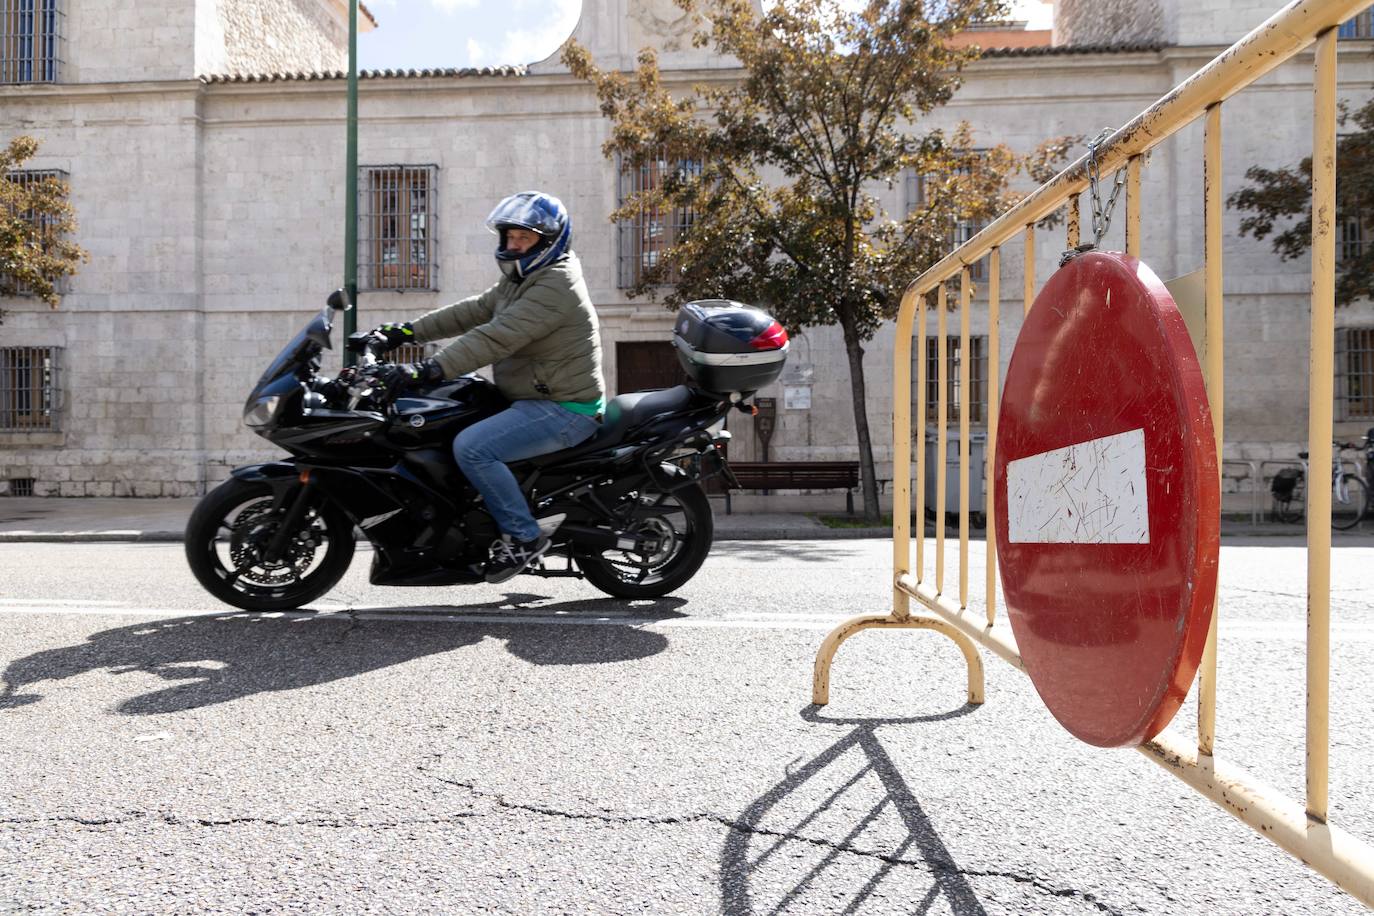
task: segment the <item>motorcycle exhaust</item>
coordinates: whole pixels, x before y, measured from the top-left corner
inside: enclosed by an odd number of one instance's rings
[[[642,548],[640,540],[626,534],[620,534],[608,529],[571,524],[564,524],[558,528],[558,533],[569,541],[596,551],[613,550],[635,551]]]

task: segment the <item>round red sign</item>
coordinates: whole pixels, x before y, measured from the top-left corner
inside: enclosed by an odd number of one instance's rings
[[[1140,260],[1117,253],[1088,252],[1074,258],[1053,276],[1038,295],[1017,339],[1004,385],[996,444],[995,485],[1000,504],[995,534],[1009,619],[1027,672],[1050,711],[1073,735],[1090,744],[1108,747],[1138,745],[1164,730],[1187,694],[1205,645],[1216,586],[1219,545],[1219,484],[1213,427],[1201,370],[1182,316],[1162,283]]]

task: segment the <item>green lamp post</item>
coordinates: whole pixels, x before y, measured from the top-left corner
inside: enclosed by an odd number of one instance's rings
[[[347,307],[344,316],[344,339],[356,331],[357,319],[357,138],[358,92],[357,45],[359,0],[349,0],[349,50],[346,128],[346,177],[345,246],[344,285]],[[344,355],[345,365],[353,365],[357,355],[345,350]]]

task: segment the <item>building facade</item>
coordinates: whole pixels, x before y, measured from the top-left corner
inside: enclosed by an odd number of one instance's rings
[[[65,176],[80,225],[76,239],[91,255],[56,309],[22,296],[0,299],[0,494],[68,495],[197,495],[239,465],[275,454],[239,422],[243,398],[270,358],[342,281],[344,245],[346,8],[342,0],[36,0],[32,19],[0,26],[30,33],[27,69],[0,58],[0,143],[26,133],[42,142],[32,169]],[[496,275],[484,217],[501,195],[534,187],[558,194],[574,214],[574,240],[602,319],[609,382],[616,391],[652,386],[656,371],[672,374],[671,317],[658,302],[626,298],[624,280],[674,229],[669,223],[616,228],[606,219],[633,180],[600,153],[608,131],[591,89],[568,75],[555,58],[497,69],[365,74],[360,86],[359,327],[410,317],[489,286]],[[1138,4],[1060,1],[1053,46],[991,50],[971,70],[953,102],[931,116],[941,127],[969,121],[980,143],[1027,152],[1049,136],[1093,134],[1129,120],[1274,11],[1263,3],[1159,0],[1141,21]],[[1306,441],[1307,262],[1280,262],[1268,243],[1239,236],[1240,213],[1226,213],[1226,457],[1233,459],[1291,458]],[[779,410],[767,455],[776,460],[856,458],[847,363],[838,331],[819,327],[796,335],[788,372],[772,391]],[[1311,150],[1311,57],[1300,55],[1224,106],[1224,191],[1242,187],[1247,166],[1292,166]],[[735,78],[734,62],[689,44],[690,24],[669,0],[587,0],[575,34],[603,68],[631,66],[639,46],[657,46],[669,80],[683,86]],[[1154,149],[1144,172],[1143,258],[1166,281],[1202,267],[1202,136],[1199,123]],[[1341,309],[1340,436],[1374,427],[1374,401],[1350,393],[1374,392],[1374,308],[1361,304]],[[890,476],[892,331],[889,325],[866,348],[868,408],[880,477]],[[1366,31],[1340,43],[1341,95],[1358,106],[1374,87],[1374,47]],[[1004,318],[1001,353],[985,353],[986,311],[974,315],[973,375],[1009,361],[1018,319]],[[1049,277],[1063,246],[1063,230],[1044,230],[1037,245],[1037,277]],[[734,457],[761,458],[763,446],[744,417],[735,419]],[[914,182],[880,190],[889,213],[903,214]],[[1019,289],[1020,252],[1003,255],[1004,289]],[[1103,245],[1122,248],[1120,218]]]

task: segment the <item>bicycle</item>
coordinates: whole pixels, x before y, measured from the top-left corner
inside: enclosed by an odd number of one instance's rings
[[[1331,523],[1335,530],[1348,530],[1357,526],[1364,518],[1369,508],[1369,485],[1358,472],[1348,470],[1339,455],[1342,451],[1362,449],[1360,444],[1334,442],[1335,452],[1332,457],[1332,500]],[[1271,483],[1271,490],[1274,500],[1274,517],[1280,522],[1295,523],[1303,519],[1306,511],[1305,490],[1309,453],[1305,451],[1298,453],[1302,468],[1284,468],[1276,474]]]

